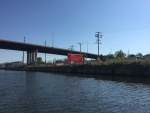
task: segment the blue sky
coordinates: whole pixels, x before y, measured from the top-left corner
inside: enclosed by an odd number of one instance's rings
[[[114,53],[120,49],[127,54],[129,49],[130,54],[142,53],[143,54],[150,54],[150,6],[150,0],[0,0],[0,39],[10,40],[23,42],[24,35],[26,38],[26,42],[43,45],[46,39],[47,46],[52,46],[52,39],[53,37],[51,33],[54,33],[54,47],[64,48],[66,49],[70,48],[70,45],[75,45],[74,50],[79,50],[79,43],[83,43],[82,47],[82,51],[87,52],[87,46],[86,41],[88,41],[88,52],[97,54],[97,44],[95,44],[96,41],[95,32],[102,32],[103,36],[101,40],[100,50],[100,54],[107,55],[105,54]],[[0,49],[0,63],[8,61],[15,61],[22,60],[22,52],[16,51],[4,50]],[[65,58],[64,56],[52,55],[47,55],[47,61],[51,60],[54,58]],[[44,57],[44,54],[38,54],[38,56]]]

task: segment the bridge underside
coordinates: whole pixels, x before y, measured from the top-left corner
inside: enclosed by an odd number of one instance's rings
[[[66,56],[68,53],[79,54],[80,54],[80,53],[79,51],[71,51],[67,49],[58,48],[54,47],[45,46],[32,44],[20,42],[11,41],[5,40],[1,40],[0,38],[0,49],[18,50],[21,51],[27,51],[27,64],[30,63],[36,62],[37,50],[40,53],[47,53],[51,54],[64,55]],[[81,51],[81,55],[82,53],[85,57],[90,58],[97,59],[98,56],[95,54],[88,53],[82,52]]]

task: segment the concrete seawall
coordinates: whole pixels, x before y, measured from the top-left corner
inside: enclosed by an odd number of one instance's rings
[[[129,64],[124,64],[126,65],[120,64],[116,64],[114,65],[79,65],[67,66],[63,66],[47,67],[27,67],[11,68],[7,68],[10,70],[28,71],[42,72],[46,72],[61,73],[68,73],[81,74],[94,75],[92,76],[97,75],[95,76],[102,75],[123,76],[130,76],[134,77],[138,76],[142,77],[147,76],[145,77],[150,77],[150,65],[144,66],[145,65]]]

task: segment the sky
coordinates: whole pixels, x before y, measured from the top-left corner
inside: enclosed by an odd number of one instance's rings
[[[127,54],[133,54],[142,53],[143,55],[150,54],[150,6],[150,0],[0,0],[0,39],[10,40],[14,41],[23,42],[25,36],[26,43],[31,43],[35,44],[44,45],[45,41],[47,46],[52,46],[60,48],[69,49],[72,44],[74,46],[74,50],[79,51],[80,47],[78,43],[82,43],[81,51],[86,52],[97,54],[98,52],[98,48],[96,42],[95,32],[101,32],[103,36],[101,39],[100,50],[100,54],[105,55],[112,53],[113,54],[117,51],[121,50]],[[7,62],[17,61],[21,61],[23,55],[21,51],[16,51],[0,49],[0,63]],[[66,56],[47,54],[47,61],[51,61],[55,58],[58,59],[65,58]],[[38,57],[42,57],[44,61],[44,54],[38,53]],[[50,33],[54,33],[54,42],[53,39],[53,35]],[[87,41],[88,43],[88,49],[87,46]]]

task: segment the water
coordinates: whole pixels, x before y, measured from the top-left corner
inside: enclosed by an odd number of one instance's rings
[[[0,70],[0,113],[150,113],[150,85],[141,83],[133,83],[122,81],[119,82],[110,80],[99,79],[69,76],[58,74],[45,73],[31,72],[26,72],[4,71]]]

